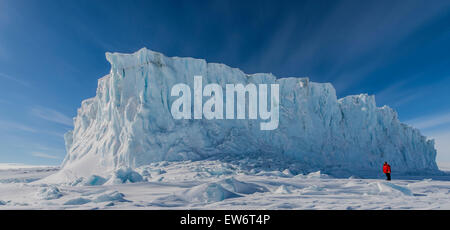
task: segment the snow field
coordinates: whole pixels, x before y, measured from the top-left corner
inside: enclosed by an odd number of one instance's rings
[[[42,183],[44,180],[29,182],[19,182],[11,180],[7,183],[0,183],[0,209],[450,209],[450,175],[446,180],[436,180],[428,178],[394,180],[390,182],[380,179],[334,178],[318,172],[294,175],[284,170],[276,172],[272,171],[254,173],[240,169],[237,165],[225,164],[221,166],[215,161],[201,161],[175,162],[162,162],[138,168],[135,172],[144,179],[134,183],[128,180],[123,183],[115,183],[99,185],[84,183],[73,184],[69,183],[52,184]],[[27,171],[28,176],[34,178],[48,176],[38,169],[22,169]],[[12,175],[10,172],[2,170],[0,174]],[[112,181],[105,177],[104,181]],[[98,179],[85,181],[98,181]]]

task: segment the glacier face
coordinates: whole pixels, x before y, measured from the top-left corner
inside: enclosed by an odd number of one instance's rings
[[[335,90],[331,84],[310,82],[307,78],[277,78],[271,74],[246,74],[239,70],[222,64],[208,63],[203,59],[169,57],[144,48],[133,54],[107,53],[106,58],[111,64],[111,70],[109,74],[98,80],[98,88],[95,97],[83,101],[74,122],[74,130],[69,132],[65,136],[67,155],[62,165],[62,173],[69,177],[110,174],[120,167],[137,167],[159,161],[197,160],[220,155],[247,155],[268,156],[279,155],[295,161],[311,169],[318,170],[351,170],[355,176],[363,172],[379,173],[383,161],[388,161],[392,166],[393,172],[429,172],[438,170],[435,160],[436,154],[434,142],[421,135],[419,131],[400,122],[395,111],[388,107],[376,107],[375,97],[364,94],[337,99]],[[171,105],[178,97],[171,97],[170,92],[173,85],[183,83],[193,86],[194,75],[203,75],[203,84],[217,83],[225,89],[225,84],[280,84],[279,128],[271,131],[260,131],[259,120],[174,120],[171,114]]]

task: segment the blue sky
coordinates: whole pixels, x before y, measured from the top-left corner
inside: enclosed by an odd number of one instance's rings
[[[270,72],[280,77],[307,76],[315,82],[331,82],[336,88],[339,97],[362,93],[375,94],[378,106],[389,105],[398,111],[400,120],[420,128],[427,136],[437,139],[438,162],[450,162],[450,55],[450,0],[427,1],[405,0],[401,1],[369,0],[330,1],[322,0],[300,1],[177,1],[53,0],[0,0],[0,162],[35,164],[59,164],[65,156],[63,134],[72,128],[71,122],[82,100],[95,95],[97,79],[107,74],[110,67],[104,56],[106,51],[123,52],[133,52],[144,47],[172,56],[187,56],[205,59],[210,62],[217,62],[240,68],[247,73]]]

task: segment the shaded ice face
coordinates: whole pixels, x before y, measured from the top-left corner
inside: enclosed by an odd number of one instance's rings
[[[226,119],[245,119],[247,117],[245,113],[247,107],[246,100],[246,95],[248,95],[248,119],[258,119],[258,107],[259,109],[259,118],[268,122],[260,122],[260,130],[273,130],[278,128],[279,120],[279,84],[270,84],[270,111],[268,108],[267,101],[269,96],[267,84],[258,84],[258,88],[255,84],[248,84],[245,86],[242,84],[226,84],[226,93],[225,100],[226,108]],[[214,119],[224,119],[224,114],[223,109],[224,101],[223,91],[221,86],[217,84],[209,84],[202,88],[202,76],[194,76],[194,119],[203,119],[203,117],[209,120]],[[171,114],[174,119],[192,119],[191,102],[192,95],[190,87],[187,84],[182,83],[172,86],[171,95],[180,97],[172,103]],[[203,97],[211,97],[206,101],[203,105]],[[236,118],[235,117],[235,107],[236,109]]]

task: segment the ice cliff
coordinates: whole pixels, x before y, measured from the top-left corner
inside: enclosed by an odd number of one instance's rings
[[[363,94],[337,99],[335,90],[331,84],[310,82],[307,78],[277,78],[271,74],[246,74],[239,70],[222,64],[208,63],[202,59],[170,57],[144,48],[133,54],[107,53],[106,58],[111,64],[111,70],[109,74],[98,80],[98,88],[95,97],[83,101],[74,122],[74,130],[69,132],[65,136],[67,155],[62,165],[62,173],[68,177],[76,177],[94,175],[106,175],[121,167],[137,167],[159,161],[199,160],[214,156],[238,155],[267,156],[282,156],[314,170],[327,170],[335,172],[350,170],[356,175],[366,172],[371,173],[379,173],[382,163],[388,161],[396,173],[421,172],[430,172],[438,170],[435,160],[436,154],[433,141],[421,135],[419,131],[400,122],[395,111],[386,106],[377,107],[374,96]],[[170,95],[172,85],[184,83],[192,87],[194,75],[203,75],[203,84],[216,83],[225,88],[225,84],[248,83],[279,84],[280,96],[280,110],[279,127],[271,131],[260,131],[258,120],[173,120],[171,113],[171,104],[177,98]]]

